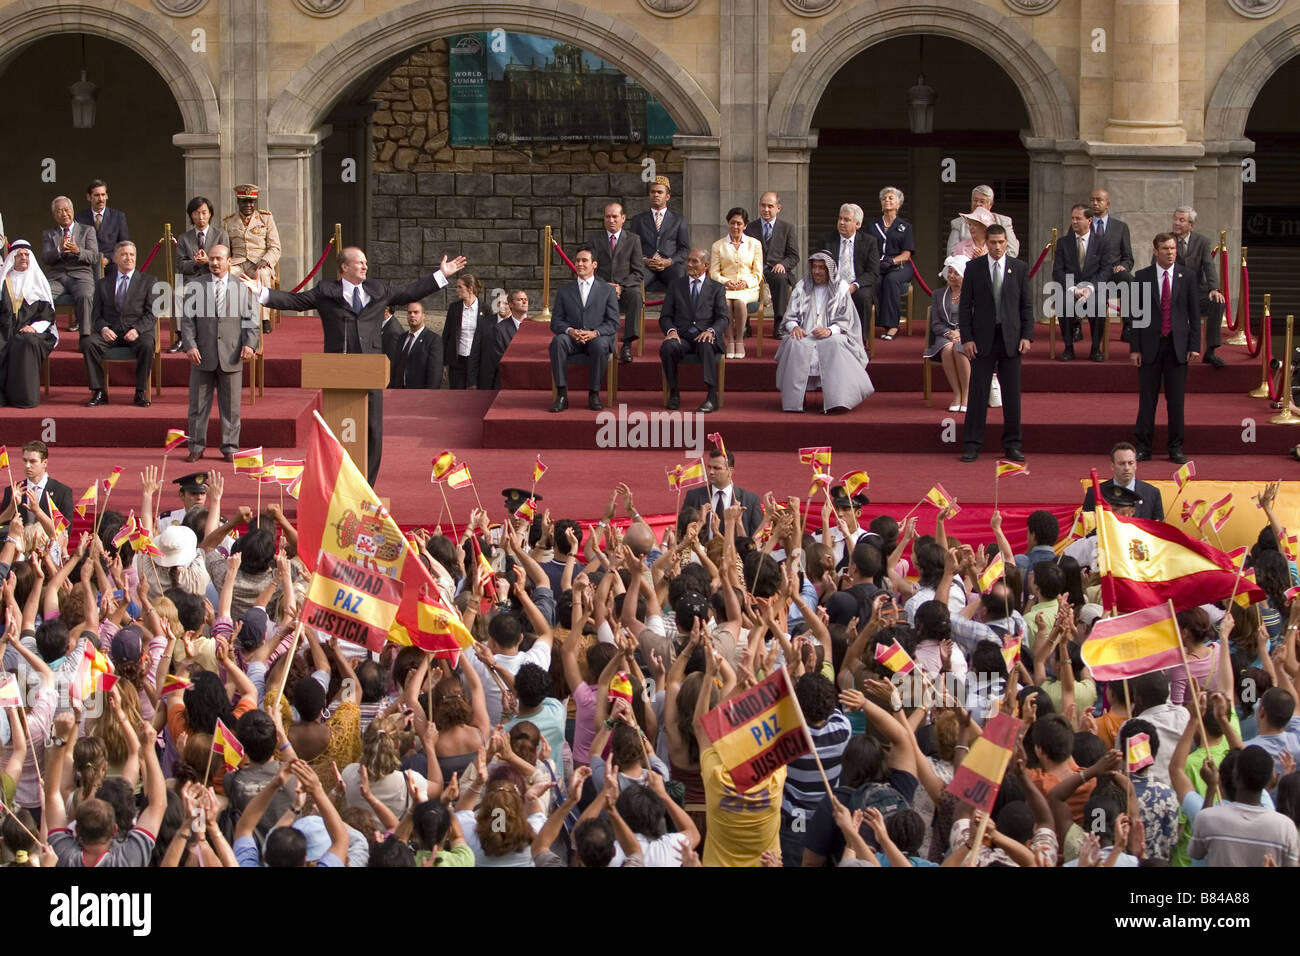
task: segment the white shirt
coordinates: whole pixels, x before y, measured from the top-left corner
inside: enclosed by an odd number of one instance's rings
[[[461,357],[469,357],[478,321],[478,303],[476,298],[463,303],[461,326],[456,354]]]
[[[714,506],[720,521],[722,520],[723,516],[721,512],[734,503],[734,484],[730,484],[722,489],[709,487],[709,498],[710,504]],[[722,507],[720,510],[716,507],[719,493],[723,494]]]
[[[616,246],[621,236],[621,230],[616,233],[609,233],[607,230],[606,242]]]
[[[594,276],[586,279],[577,279],[582,304],[585,307],[591,290],[594,278]]]
[[[1172,299],[1172,288],[1174,267],[1172,266],[1167,269],[1157,266],[1157,288],[1158,292],[1163,289],[1164,283],[1167,275],[1169,279]]]
[[[990,278],[992,279],[996,276],[998,269],[1003,269],[1003,277],[1004,282],[1006,277],[1005,270],[1005,257],[998,259],[994,259],[990,254],[989,261]]]

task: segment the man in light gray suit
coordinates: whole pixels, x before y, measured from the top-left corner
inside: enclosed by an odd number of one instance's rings
[[[231,461],[239,446],[242,363],[254,355],[260,332],[260,315],[256,296],[229,275],[229,249],[219,244],[211,247],[208,253],[210,276],[187,283],[179,321],[182,343],[191,362],[188,427],[190,452],[187,461],[194,462],[203,457],[214,388],[216,388],[221,426],[221,449],[225,461]]]
[[[75,317],[71,329],[85,335],[90,333],[95,280],[100,258],[97,236],[94,227],[75,222],[73,203],[68,197],[60,196],[53,200],[51,208],[57,225],[42,234],[41,263],[54,299],[66,293],[74,298]]]
[[[603,407],[599,394],[607,361],[613,349],[618,329],[618,298],[612,286],[596,276],[596,253],[590,244],[578,246],[574,259],[576,281],[557,290],[552,313],[551,330],[554,336],[550,344],[549,353],[557,396],[549,411],[557,414],[568,408],[567,383],[567,365],[570,356],[581,352],[587,357],[590,371],[588,405],[591,410],[598,411]]]

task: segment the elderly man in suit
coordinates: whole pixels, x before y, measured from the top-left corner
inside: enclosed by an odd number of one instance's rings
[[[599,411],[603,406],[599,394],[608,357],[612,352],[618,329],[619,300],[613,286],[596,277],[596,250],[586,243],[578,248],[574,258],[576,281],[559,288],[552,311],[551,329],[553,336],[549,349],[553,380],[558,394],[549,410],[554,414],[568,409],[567,382],[567,368],[569,356],[579,353],[587,355],[590,370],[588,403],[590,410]]]
[[[646,272],[640,239],[631,231],[624,228],[626,218],[621,204],[613,201],[604,208],[604,231],[588,235],[587,244],[595,252],[595,277],[611,286],[618,301],[618,309],[625,315],[619,361],[626,363],[632,362],[631,344],[641,336],[641,322],[643,305],[642,288]]]
[[[1184,433],[1184,405],[1188,364],[1199,359],[1200,337],[1199,295],[1196,277],[1188,268],[1177,264],[1177,239],[1173,233],[1161,233],[1153,238],[1154,264],[1131,275],[1123,274],[1134,283],[1129,320],[1130,358],[1139,375],[1139,407],[1134,436],[1138,461],[1150,460],[1153,443],[1156,411],[1162,384],[1167,405],[1168,425],[1167,445],[1169,461],[1182,465],[1188,460],[1183,453]]]
[[[695,355],[700,362],[707,391],[705,400],[696,410],[701,413],[711,413],[718,408],[717,365],[729,319],[724,286],[708,276],[709,252],[693,248],[686,259],[686,274],[671,284],[667,290],[659,321],[660,327],[665,336],[660,348],[660,357],[669,388],[665,409],[674,410],[679,409],[678,366],[686,356]]]
[[[1211,252],[1210,241],[1204,236],[1192,231],[1198,214],[1192,206],[1180,206],[1174,212],[1171,232],[1175,235],[1178,248],[1177,263],[1185,267],[1196,278],[1200,297],[1198,304],[1199,314],[1205,318],[1205,351],[1202,361],[1216,367],[1223,367],[1225,363],[1214,351],[1221,345],[1221,327],[1225,298],[1218,288],[1218,277]]]
[[[393,389],[436,389],[441,385],[443,364],[443,338],[425,326],[426,317],[422,302],[415,301],[407,306],[407,322],[406,333],[395,341],[389,354],[391,374],[388,388]]]
[[[394,288],[384,281],[367,279],[368,263],[364,252],[356,247],[345,247],[340,256],[341,279],[322,281],[306,292],[293,293],[265,288],[247,275],[240,276],[242,282],[257,293],[261,305],[284,311],[315,311],[319,316],[324,331],[324,352],[351,354],[384,354],[382,325],[387,307],[405,305],[422,299],[448,285],[449,279],[466,265],[463,255],[453,260],[443,257],[439,268],[427,277],[400,288]],[[368,403],[368,481],[373,487],[377,478],[383,447],[382,389],[371,389]]]
[[[1014,232],[1012,217],[992,212],[994,192],[989,185],[978,185],[972,190],[970,212],[973,213],[978,207],[987,210],[997,224],[1004,226],[1007,236],[1007,254],[1013,258],[1018,258],[1019,242]],[[968,218],[960,214],[951,220],[949,237],[947,243],[947,255],[952,256],[957,246],[962,242],[971,238]]]
[[[1062,313],[1059,317],[1064,345],[1061,361],[1074,360],[1075,331],[1085,315],[1089,317],[1091,328],[1091,361],[1103,362],[1102,338],[1104,334],[1106,302],[1097,297],[1096,283],[1112,278],[1101,271],[1101,243],[1095,240],[1091,232],[1086,206],[1078,204],[1071,209],[1071,230],[1058,240],[1052,272],[1054,282],[1062,291]]]
[[[254,296],[245,287],[230,278],[228,247],[217,243],[207,251],[208,277],[194,279],[187,283],[179,320],[181,341],[190,362],[188,433],[190,437],[188,462],[196,462],[203,457],[214,388],[217,394],[221,431],[222,458],[229,463],[239,446],[241,389],[243,362],[253,357],[259,341],[260,330],[258,305]]]
[[[74,205],[67,196],[58,196],[53,201],[51,207],[56,224],[54,228],[45,230],[42,236],[41,263],[55,299],[64,294],[70,294],[74,300],[74,318],[70,328],[84,335],[90,333],[96,276],[100,258],[98,239],[94,227],[74,221]]]
[[[149,276],[136,268],[137,251],[133,242],[119,242],[114,252],[115,275],[101,278],[96,284],[93,311],[93,334],[82,336],[79,343],[85,360],[91,395],[85,407],[95,407],[109,403],[102,363],[105,354],[113,347],[127,347],[134,353],[136,361],[134,405],[149,408],[149,379],[154,356],[158,299],[153,293],[153,284]]]
[[[763,247],[764,265],[764,278],[770,292],[776,334],[780,337],[782,322],[792,286],[796,279],[795,271],[799,263],[798,245],[794,230],[789,222],[778,218],[782,207],[779,194],[771,191],[762,194],[759,203],[759,218],[749,223],[745,230],[746,235],[759,239]],[[747,322],[745,336],[751,333]]]
[[[876,299],[880,278],[880,259],[878,243],[871,234],[861,230],[864,214],[860,206],[848,202],[840,207],[836,230],[822,236],[816,251],[827,251],[836,263],[836,273],[839,279],[848,282],[852,300],[860,318],[863,341],[867,340],[867,331],[871,308]]]
[[[1001,384],[1004,422],[1002,440],[1005,457],[1013,461],[1023,461],[1020,404],[1021,357],[1030,350],[1034,332],[1034,319],[1027,265],[1023,261],[1006,256],[1007,240],[1004,226],[994,224],[987,228],[987,254],[970,260],[965,269],[959,308],[959,324],[962,346],[972,365],[968,410],[964,425],[962,462],[976,461],[984,440],[985,424],[992,380],[995,372]]]
[[[104,277],[116,276],[115,255],[110,258],[119,243],[130,240],[126,216],[122,211],[107,207],[107,186],[103,180],[95,179],[86,187],[89,207],[77,213],[76,222],[91,226],[96,230],[102,273]]]
[[[689,248],[689,234],[684,218],[668,209],[668,204],[671,194],[668,176],[657,176],[649,187],[650,209],[635,216],[628,223],[626,227],[640,239],[646,278],[646,288],[666,290],[672,282],[685,275],[685,261]]]

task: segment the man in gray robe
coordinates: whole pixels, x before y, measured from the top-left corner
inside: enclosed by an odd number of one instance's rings
[[[794,287],[784,315],[785,336],[776,355],[777,369],[776,380],[782,395],[783,411],[802,412],[808,387],[821,387],[824,411],[853,409],[875,391],[866,370],[868,359],[861,337],[861,324],[851,296],[849,283],[836,279],[837,267],[829,253],[817,252],[809,257],[810,274]]]

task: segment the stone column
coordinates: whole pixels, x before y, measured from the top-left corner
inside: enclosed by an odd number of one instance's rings
[[[266,0],[223,0],[221,7],[220,48],[221,62],[222,142],[225,147],[223,180],[231,184],[256,183],[264,190],[259,201],[274,214],[281,198],[267,192],[267,117],[269,108],[267,71],[269,26]],[[227,192],[218,203],[218,208],[231,211],[234,203],[233,194]]]
[[[1020,244],[1020,257],[1031,267],[1051,238],[1051,228],[1058,228],[1058,239],[1069,229],[1070,207],[1076,202],[1086,202],[1087,188],[1067,192],[1065,159],[1058,143],[1053,140],[1022,135],[1022,140],[1030,156],[1030,201],[1028,223],[1015,223]],[[1033,280],[1035,317],[1041,319],[1045,314],[1042,293],[1044,283],[1051,280],[1052,253],[1050,251]]]
[[[282,288],[289,289],[303,279],[319,256],[332,232],[333,224],[324,227],[321,222],[321,143],[332,131],[328,125],[307,134],[273,134],[267,138],[268,156],[267,194],[275,199],[268,207],[275,217],[282,248],[280,271]],[[318,276],[333,278],[333,268],[327,260]],[[361,242],[361,236],[345,237],[345,243]]]
[[[673,137],[673,144],[683,154],[683,214],[686,219],[693,245],[707,250],[716,239],[723,235],[722,219],[723,211],[720,185],[722,176],[719,137],[679,135]]]
[[[811,154],[817,145],[817,134],[813,133],[805,137],[769,137],[768,148],[767,181],[761,191],[775,190],[782,199],[781,217],[792,223],[796,231],[801,260],[800,273],[809,250],[808,219],[809,174]]]
[[[1175,145],[1187,142],[1179,106],[1179,0],[1114,0],[1112,106],[1104,137],[1107,142],[1146,145]]]
[[[177,133],[172,138],[173,144],[182,150],[185,163],[186,202],[191,197],[202,195],[209,198],[218,212],[227,206],[226,197],[231,196],[231,184],[223,182],[222,154],[219,135],[215,133]],[[187,222],[179,229],[174,223],[174,231],[179,232],[188,227]]]
[[[726,39],[719,46],[721,164],[719,216],[702,235],[722,236],[726,229],[721,217],[729,207],[742,206],[755,218],[758,195],[769,186],[761,180],[767,169],[768,44],[768,0],[720,0],[719,21],[721,36]]]

